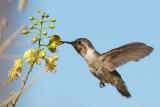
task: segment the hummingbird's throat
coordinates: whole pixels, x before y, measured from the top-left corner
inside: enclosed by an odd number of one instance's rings
[[[94,49],[88,48],[87,47],[85,54],[82,53],[82,55],[87,62],[89,62],[96,58],[95,55],[96,57],[95,53],[96,54]]]

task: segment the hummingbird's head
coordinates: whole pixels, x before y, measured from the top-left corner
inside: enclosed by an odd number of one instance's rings
[[[90,41],[86,38],[79,38],[71,42],[66,41],[62,41],[62,43],[66,43],[71,44],[74,48],[80,55],[85,56],[86,55],[88,51],[94,51],[95,49]]]

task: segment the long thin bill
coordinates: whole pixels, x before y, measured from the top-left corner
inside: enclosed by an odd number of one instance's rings
[[[73,44],[72,42],[66,41],[61,41],[62,43]]]

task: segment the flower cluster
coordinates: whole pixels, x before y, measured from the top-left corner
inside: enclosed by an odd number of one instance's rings
[[[31,15],[28,19],[32,22],[31,26],[30,24],[27,29],[22,30],[22,34],[27,35],[32,34],[36,35],[32,37],[32,43],[37,44],[37,48],[35,49],[30,49],[26,51],[21,59],[17,59],[14,64],[14,65],[10,71],[8,77],[8,79],[10,82],[16,79],[21,75],[22,63],[23,62],[25,62],[27,64],[36,64],[40,65],[43,60],[45,63],[45,70],[48,71],[54,72],[56,67],[56,62],[54,61],[58,60],[58,56],[57,56],[53,54],[53,56],[50,56],[46,54],[47,48],[51,53],[55,53],[58,46],[62,44],[60,36],[57,34],[52,34],[50,35],[47,31],[47,29],[54,29],[55,27],[54,22],[56,22],[56,19],[54,18],[49,18],[49,17],[48,13],[44,12],[40,10],[36,11],[41,15],[40,19],[36,18],[32,16]],[[43,41],[48,41],[47,43]],[[45,27],[44,25],[45,23]],[[46,40],[47,39],[49,40]]]

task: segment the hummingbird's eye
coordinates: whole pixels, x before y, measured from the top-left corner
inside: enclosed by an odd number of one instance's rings
[[[78,45],[79,44],[83,43],[81,41],[77,41]]]

